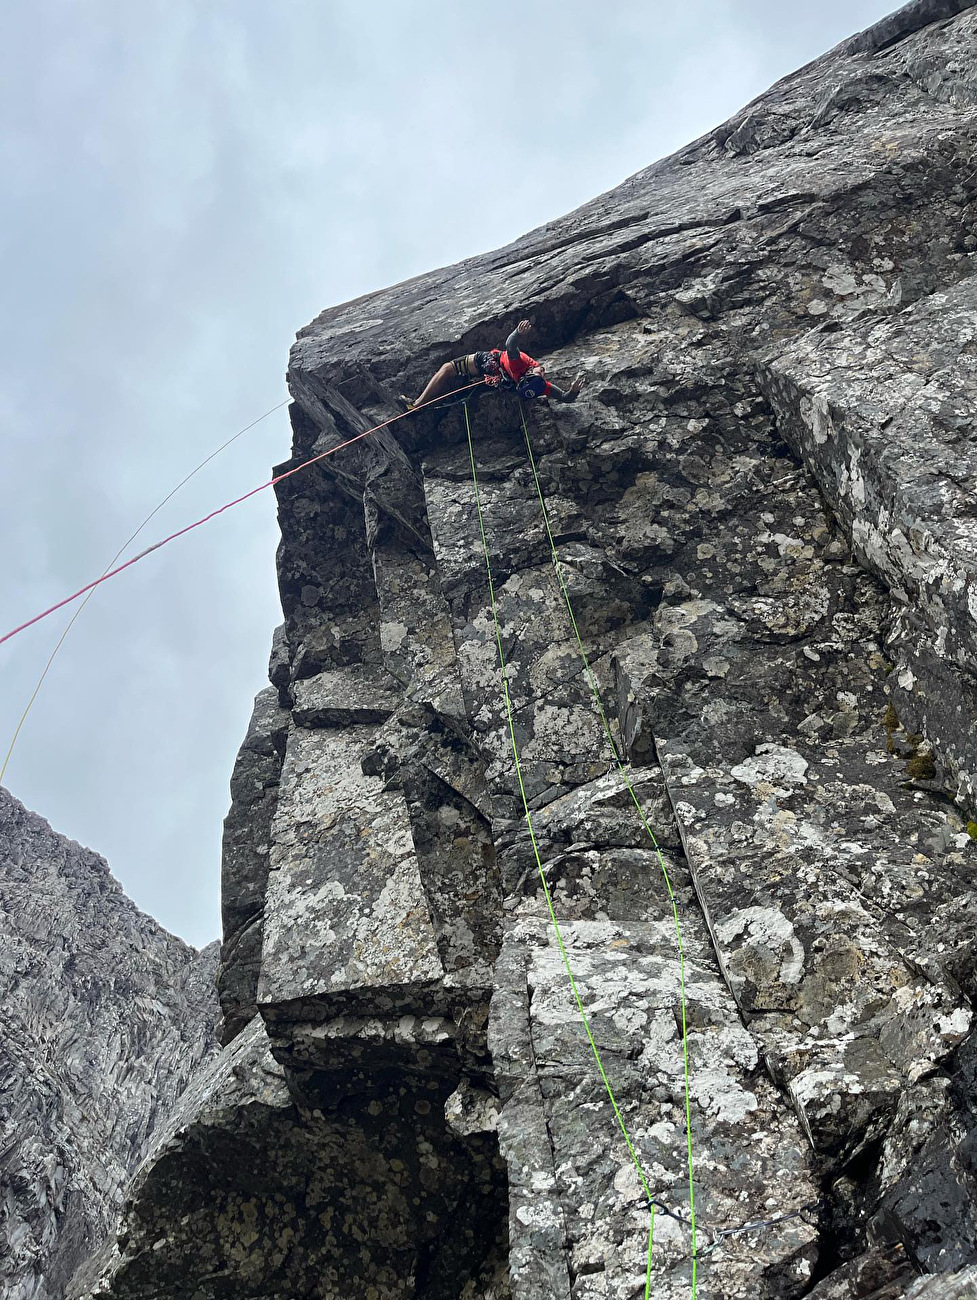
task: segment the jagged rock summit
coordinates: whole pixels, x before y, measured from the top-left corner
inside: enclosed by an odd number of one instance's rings
[[[114,1227],[127,1183],[147,1151],[154,1129],[180,1096],[196,1066],[214,1054],[216,943],[198,952],[164,930],[126,897],[101,857],[60,835],[0,786],[0,1292],[6,1300],[60,1300],[73,1273]]]
[[[521,314],[535,316],[533,349],[556,375],[587,371],[591,382],[575,406],[528,411],[529,456],[517,400],[485,390],[463,406],[419,413],[280,484],[280,584],[286,619],[234,775],[225,842],[221,996],[227,1046],[142,1169],[112,1258],[80,1280],[79,1294],[116,1297],[416,1300],[685,1300],[886,1300],[977,1295],[977,1043],[972,1034],[977,807],[977,9],[962,0],[918,0],[778,84],[725,125],[585,206],[502,249],[327,311],[299,335],[289,363],[294,465],[381,421],[447,357],[498,344]],[[642,1173],[628,1156],[567,981],[565,954]],[[523,813],[510,730],[563,943],[557,943]],[[604,734],[559,580],[562,576],[623,768]],[[642,1176],[658,1208],[649,1258],[649,1207]],[[560,564],[554,565],[539,498],[545,503]],[[497,654],[507,657],[507,718]],[[482,525],[496,590],[490,600]]]

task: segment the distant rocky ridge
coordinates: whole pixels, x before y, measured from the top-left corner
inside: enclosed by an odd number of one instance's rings
[[[289,360],[294,465],[380,422],[447,357],[499,343],[520,315],[534,315],[532,348],[558,377],[585,369],[591,380],[578,404],[529,411],[533,447],[576,617],[641,806],[661,845],[682,922],[689,1037],[700,1300],[956,1300],[977,1295],[977,947],[977,8],[966,0],[917,0],[783,81],[724,125],[608,193],[502,249],[326,311],[299,335]],[[416,414],[281,483],[279,576],[285,619],[233,778],[223,868],[225,938],[219,978],[226,1048],[168,1125],[135,1186],[117,1243],[80,1282],[79,1294],[123,1300],[632,1300],[645,1294],[649,1207],[615,1126],[571,998],[520,810],[462,412],[458,406]],[[676,936],[661,873],[596,719],[547,543],[515,398],[480,392],[469,408],[523,776],[569,957],[628,1127],[658,1201],[650,1293],[659,1300],[692,1296],[692,1253]]]
[[[114,1225],[128,1180],[138,1167],[157,1125],[170,1111],[196,1069],[214,1055],[216,942],[199,953],[167,932],[128,899],[100,856],[53,831],[48,824],[0,787],[0,1294],[6,1300],[60,1300],[68,1280]]]

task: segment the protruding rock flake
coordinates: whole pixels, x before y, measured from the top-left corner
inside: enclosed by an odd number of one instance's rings
[[[723,126],[595,200],[502,249],[326,311],[298,335],[289,360],[294,462],[384,422],[448,355],[499,345],[521,315],[533,314],[532,347],[556,382],[583,369],[589,382],[575,404],[529,403],[490,389],[410,415],[280,485],[282,627],[233,780],[224,857],[223,1056],[188,1096],[133,1187],[118,1242],[81,1277],[75,1294],[125,1300],[870,1300],[977,1298],[977,1050],[971,1001],[977,990],[977,227],[977,7],[964,0],[918,0],[784,80]]]

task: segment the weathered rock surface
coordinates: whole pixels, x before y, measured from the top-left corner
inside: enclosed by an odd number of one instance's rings
[[[435,1078],[420,1080],[408,1096],[398,1078],[371,1078],[337,1109],[325,1109],[293,1094],[257,1017],[189,1091],[133,1190],[134,1208],[127,1218],[125,1239],[80,1273],[75,1285],[103,1293],[93,1274],[107,1267],[129,1294],[177,1295],[191,1282],[205,1294],[314,1295],[338,1300],[353,1296],[409,1296],[420,1281],[431,1295],[504,1295],[505,1260],[497,1204],[505,1185],[492,1140],[482,1133],[459,1138],[444,1130],[443,1113],[451,1088]]]
[[[216,943],[198,953],[141,913],[123,893],[101,857],[58,834],[0,787],[0,1269],[0,1291],[7,1300],[59,1300],[72,1273],[114,1226],[128,1181],[146,1153],[155,1130],[184,1089],[195,1068],[216,1052],[214,979]]]
[[[271,821],[277,807],[278,789],[290,713],[280,706],[277,691],[270,686],[257,695],[251,721],[231,778],[232,805],[224,824],[222,910],[224,939],[217,979],[222,1021],[220,1029],[221,1040],[226,1043],[248,1024],[255,1013],[255,999],[263,933],[265,894],[268,879]],[[270,673],[274,680],[276,667],[274,653]]]
[[[764,380],[787,440],[814,467],[830,505],[851,538],[857,559],[882,577],[898,603],[889,640],[896,666],[891,695],[897,708],[917,731],[940,736],[940,755],[962,800],[972,805],[977,799],[977,696],[973,689],[977,674],[977,442],[973,394],[977,393],[977,276],[972,276],[884,321],[867,320],[841,334],[807,336],[769,367]],[[977,197],[977,160],[973,180]]]
[[[281,484],[279,569],[285,621],[234,779],[225,874],[225,1081],[258,1051],[279,1099],[217,1083],[145,1170],[119,1248],[88,1288],[113,1297],[415,1297],[419,1300],[619,1300],[644,1294],[717,1300],[973,1295],[977,1252],[977,1091],[971,998],[977,990],[973,921],[977,883],[977,535],[974,530],[977,297],[977,9],[963,0],[919,0],[785,80],[720,128],[591,203],[500,250],[327,311],[299,335],[289,362],[295,463],[379,422],[447,356],[498,343],[519,315],[534,314],[533,350],[559,375],[585,370],[591,381],[577,405],[528,412],[533,452],[569,598],[621,763],[604,731],[557,576],[514,397],[482,391],[468,404],[500,635],[496,635],[461,407],[422,412]],[[522,812],[520,783],[531,806],[546,890]],[[650,1264],[645,1178],[657,1208]],[[498,644],[506,655],[511,732],[501,686]],[[616,1115],[593,1059],[596,1047],[615,1095]],[[228,1152],[246,1131],[245,1174]]]

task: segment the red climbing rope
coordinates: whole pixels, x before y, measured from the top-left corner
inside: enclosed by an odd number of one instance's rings
[[[306,468],[403,418],[442,400],[437,398],[421,407],[414,407],[361,433],[269,480],[152,545],[120,565],[104,573],[98,578],[0,637],[0,645],[127,569],[148,555],[189,532],[207,523],[222,513],[275,485]],[[454,397],[482,384],[485,380],[478,380],[462,389],[455,390],[445,397]]]

